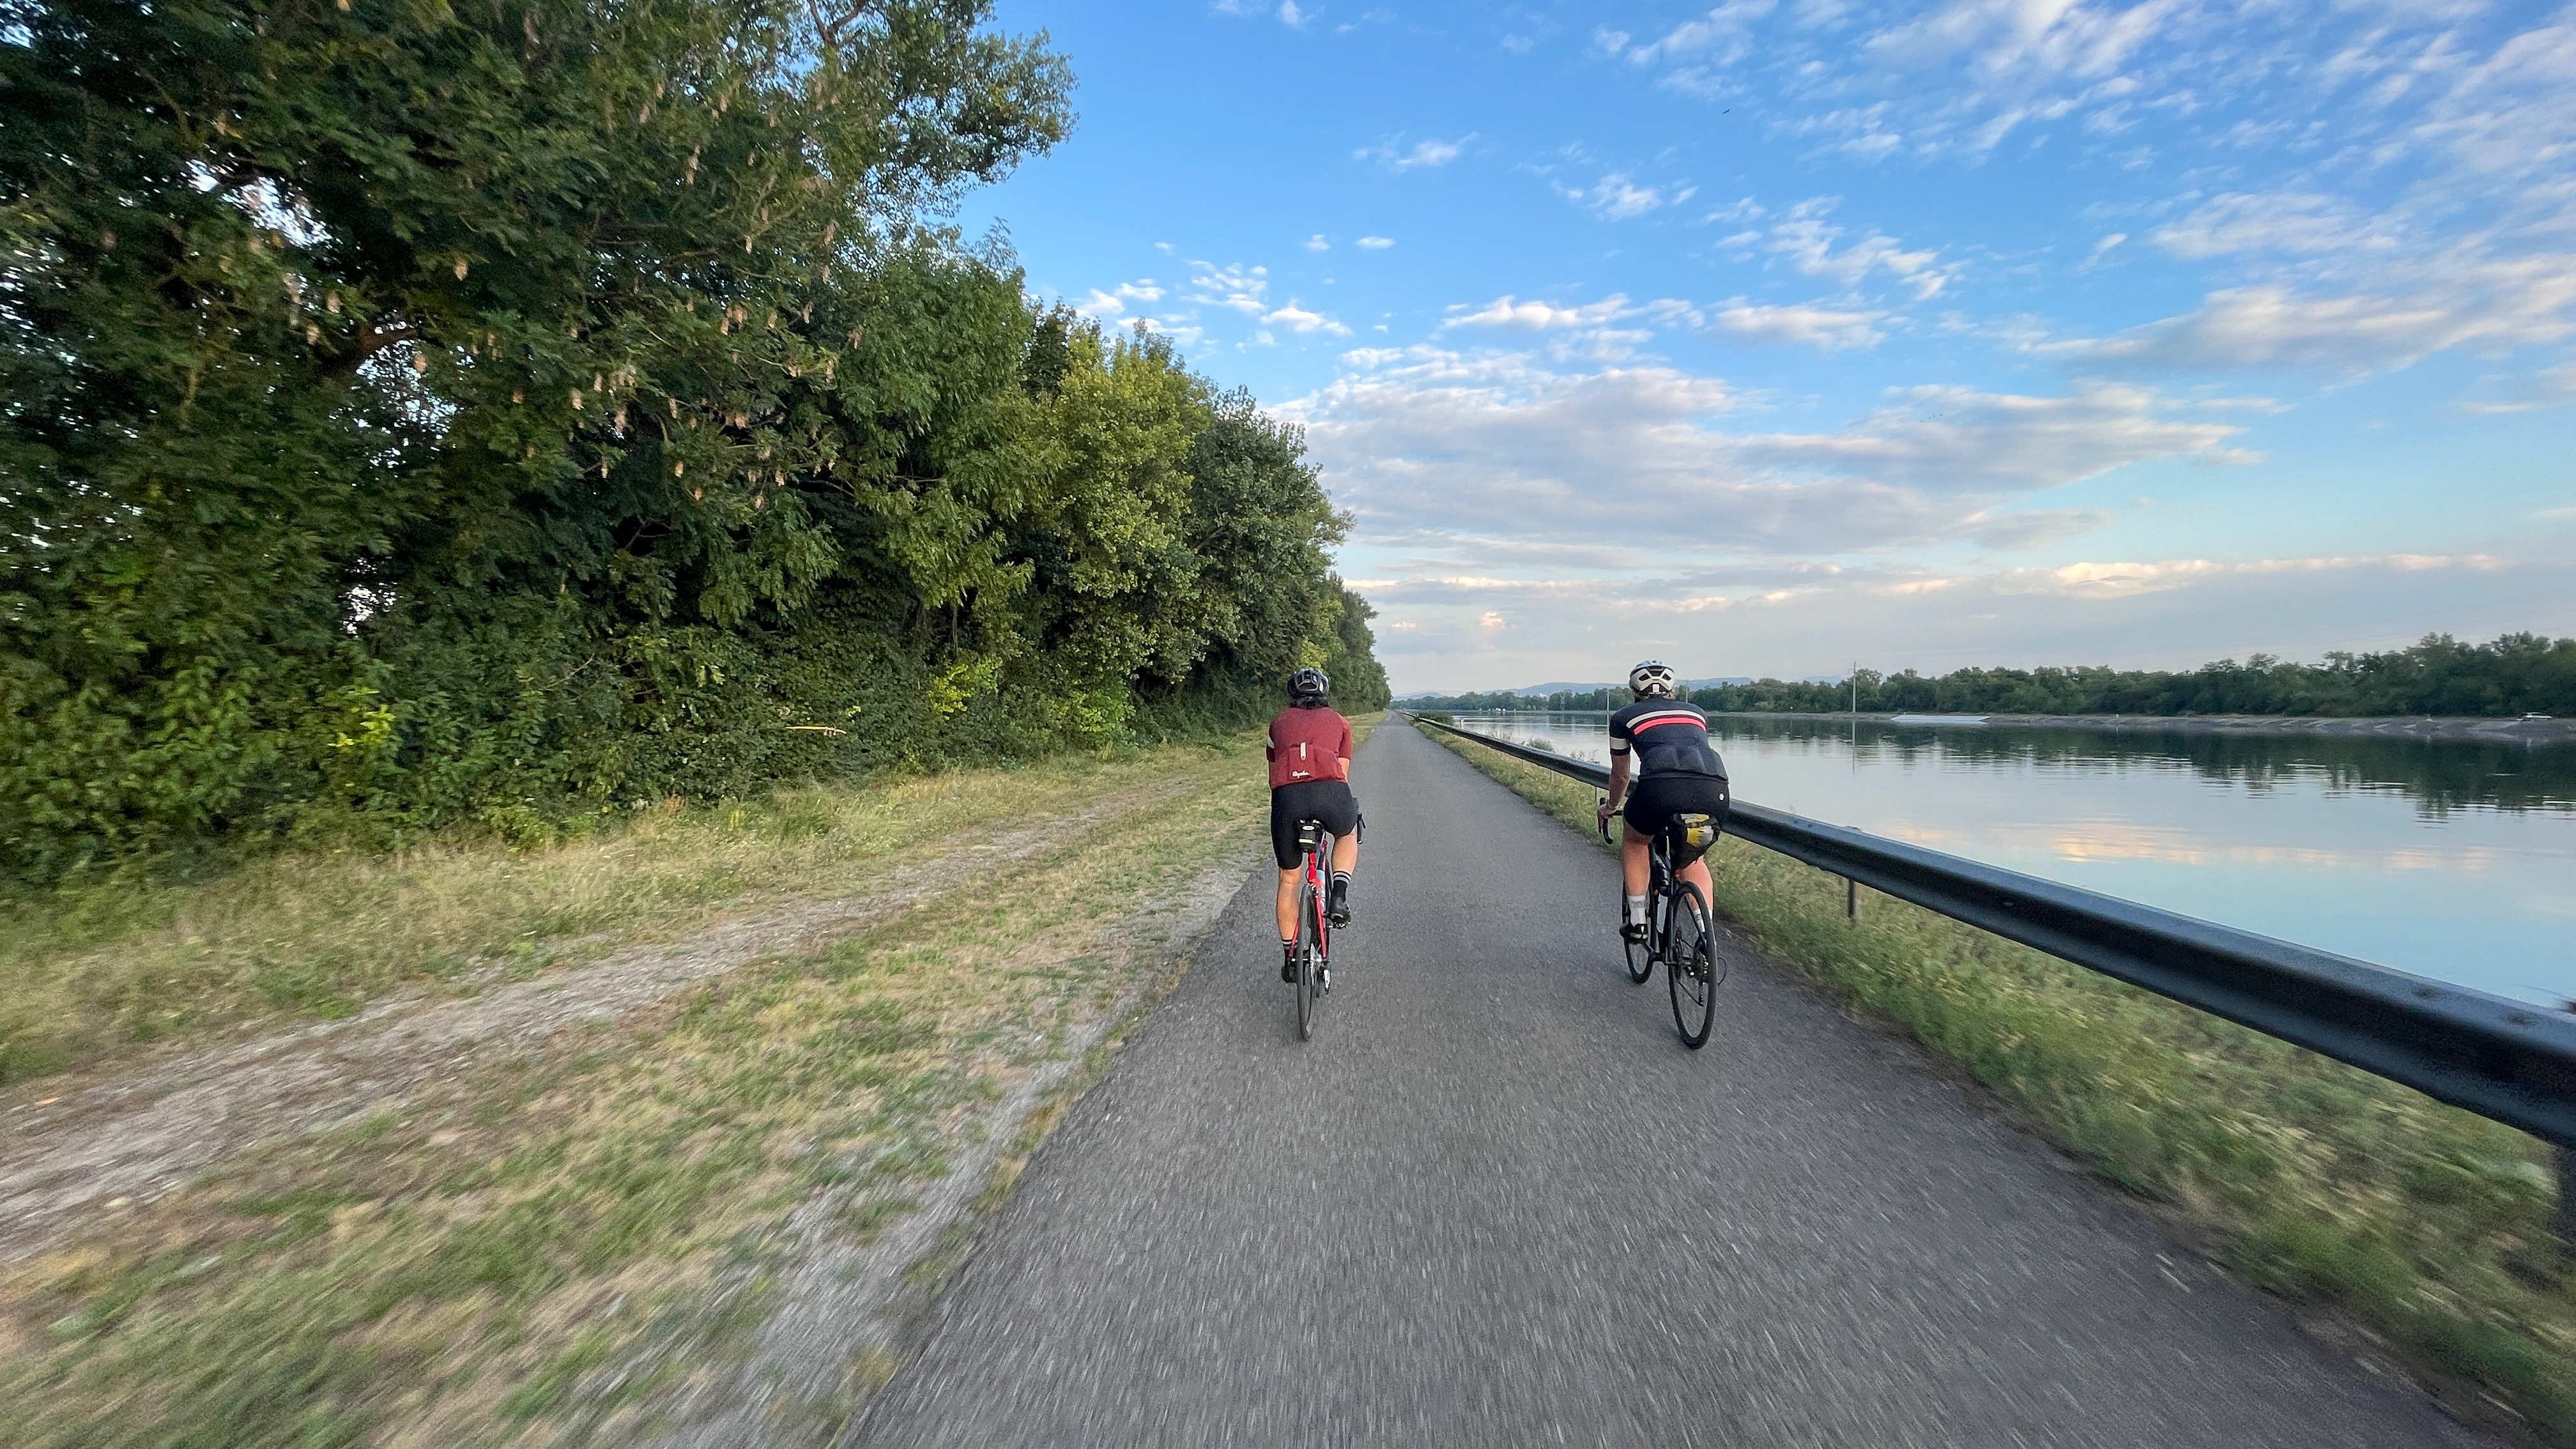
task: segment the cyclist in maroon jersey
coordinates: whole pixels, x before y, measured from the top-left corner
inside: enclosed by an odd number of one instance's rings
[[[1295,982],[1296,907],[1303,860],[1296,835],[1301,821],[1317,820],[1332,838],[1327,916],[1332,927],[1346,926],[1350,919],[1349,888],[1357,857],[1357,805],[1347,782],[1353,735],[1347,720],[1327,705],[1329,681],[1323,670],[1309,667],[1296,670],[1287,681],[1290,706],[1272,720],[1266,743],[1271,789],[1271,831],[1279,873],[1276,920],[1283,947],[1282,980]]]
[[[1650,883],[1649,844],[1675,814],[1706,813],[1722,824],[1731,803],[1726,769],[1709,738],[1705,712],[1679,698],[1676,671],[1659,660],[1646,660],[1633,667],[1629,679],[1633,702],[1612,715],[1608,729],[1612,762],[1611,781],[1597,817],[1605,827],[1613,812],[1623,813],[1625,823],[1621,852],[1625,892],[1622,935],[1632,940],[1646,939],[1646,896]],[[1680,875],[1699,889],[1704,904],[1715,904],[1705,858],[1693,861]],[[1636,763],[1634,790],[1630,788],[1632,754]]]

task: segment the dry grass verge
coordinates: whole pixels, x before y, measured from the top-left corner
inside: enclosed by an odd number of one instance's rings
[[[258,867],[107,933],[59,920],[53,952],[13,947],[18,979],[57,979],[37,964],[111,960],[111,937],[138,959],[111,990],[68,986],[55,997],[107,1049],[130,1037],[113,1003],[150,997],[195,964],[224,966],[225,979],[181,991],[203,1022],[264,1009],[258,961],[304,962],[336,1001],[404,982],[456,983],[523,940],[544,952],[591,951],[602,936],[677,935],[721,906],[860,885],[895,862],[943,852],[970,858],[1011,822],[1124,802],[1051,856],[987,855],[905,903],[613,1019],[567,1027],[514,1059],[473,1067],[353,1122],[272,1141],[154,1203],[109,1203],[69,1241],[0,1270],[0,1389],[14,1446],[454,1445],[622,1440],[672,1427],[734,1379],[815,1248],[902,1250],[926,1293],[965,1237],[925,1205],[998,1202],[1050,1111],[1098,1067],[1092,1048],[1171,955],[1151,923],[1258,844],[1264,779],[1249,741],[950,777],[791,793],[761,804],[659,816],[612,835],[525,854],[463,845],[395,860],[293,861]],[[764,1423],[764,1442],[819,1441],[893,1367],[895,1349],[879,1342],[831,1370],[840,1388]],[[307,887],[335,905],[287,905]]]
[[[2154,1200],[2238,1273],[2281,1294],[2342,1305],[2407,1356],[2454,1406],[2488,1422],[2517,1421],[2562,1441],[2576,1441],[2576,1287],[2548,1243],[2553,1187],[2545,1144],[2404,1088],[1910,905],[1866,890],[1859,922],[1845,919],[1842,880],[1730,837],[1716,859],[1717,904],[1768,950],[1852,1004],[1893,1022],[1965,1068],[2063,1148],[2113,1183]],[[1595,798],[1589,787],[1433,731],[1439,743],[1589,837]]]
[[[765,799],[690,807],[676,801],[592,822],[589,833],[528,850],[469,834],[396,854],[292,853],[257,859],[207,882],[171,883],[138,875],[8,904],[14,927],[0,943],[0,1086],[130,1052],[137,1046],[232,1024],[346,1018],[393,990],[462,989],[598,957],[624,945],[692,932],[713,916],[778,900],[863,892],[886,866],[976,846],[981,829],[1006,828],[1015,815],[1149,780],[1138,756],[1068,759],[1022,769],[957,772],[866,786],[786,789]]]

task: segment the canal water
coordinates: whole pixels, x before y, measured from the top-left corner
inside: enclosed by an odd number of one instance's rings
[[[1720,717],[1712,722],[1738,798],[2487,991],[2556,1006],[2576,998],[2576,749],[2322,736],[1833,723]],[[1460,726],[1519,741],[1545,741],[1566,755],[1606,762],[1606,717],[1593,714],[1461,714]]]

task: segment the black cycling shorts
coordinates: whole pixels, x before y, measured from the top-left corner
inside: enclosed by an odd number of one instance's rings
[[[1627,823],[1641,834],[1651,837],[1661,831],[1674,815],[1689,813],[1711,814],[1722,827],[1730,802],[1728,781],[1721,777],[1685,774],[1662,774],[1639,779],[1630,788],[1621,814]]]
[[[1297,838],[1299,822],[1312,819],[1321,822],[1327,833],[1338,838],[1352,835],[1357,825],[1357,805],[1347,782],[1335,780],[1309,780],[1278,787],[1271,792],[1271,832],[1277,864],[1281,870],[1297,869],[1303,861]]]

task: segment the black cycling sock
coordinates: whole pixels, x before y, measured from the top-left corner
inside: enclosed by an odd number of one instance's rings
[[[1331,873],[1330,884],[1346,891],[1351,883],[1352,876],[1351,872],[1343,871],[1336,871]]]

